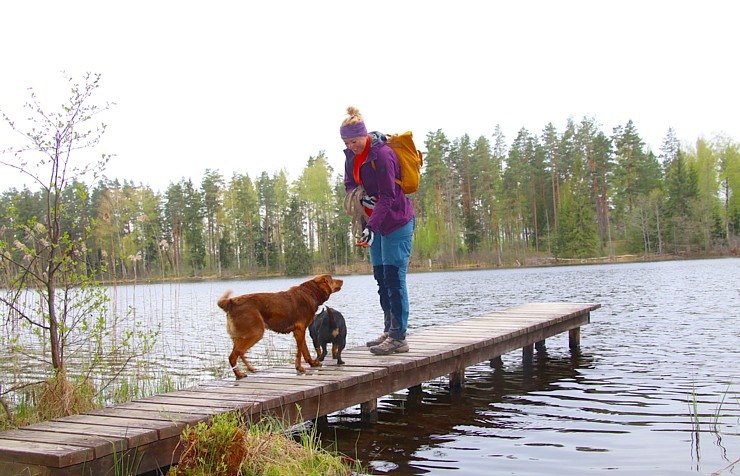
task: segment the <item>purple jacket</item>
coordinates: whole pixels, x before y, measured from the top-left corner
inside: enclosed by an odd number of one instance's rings
[[[397,156],[391,147],[387,145],[387,138],[380,132],[370,132],[371,142],[370,150],[367,158],[360,169],[360,179],[367,195],[376,197],[377,201],[372,213],[366,225],[370,229],[383,235],[387,235],[407,224],[414,216],[413,205],[395,180],[400,177],[400,170]],[[351,150],[345,148],[345,170],[344,183],[346,192],[350,192],[359,186],[354,180],[353,169],[355,156]],[[375,170],[371,165],[374,160]]]

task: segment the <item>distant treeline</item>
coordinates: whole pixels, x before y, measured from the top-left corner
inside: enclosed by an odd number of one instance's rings
[[[527,264],[549,258],[613,257],[625,253],[647,255],[695,253],[728,254],[736,251],[740,221],[740,144],[729,137],[698,138],[695,144],[683,147],[670,128],[657,154],[646,148],[632,121],[605,134],[591,117],[579,122],[569,121],[562,133],[549,123],[539,135],[522,128],[509,145],[498,126],[490,137],[449,139],[441,130],[428,134],[424,141],[424,164],[420,190],[412,196],[417,216],[411,266],[453,267],[471,264],[494,265]],[[0,198],[0,244],[18,263],[29,250],[29,228],[9,225],[45,223],[49,199],[64,201],[60,232],[83,241],[86,264],[103,279],[146,279],[213,275],[306,274],[321,271],[347,270],[367,261],[366,251],[355,246],[349,217],[343,211],[343,170],[333,171],[322,152],[309,159],[299,178],[289,184],[284,172],[254,177],[237,173],[228,179],[209,169],[197,183],[190,179],[172,183],[162,192],[129,182],[103,178],[92,185],[76,182],[66,184],[59,198],[28,189],[7,189]],[[269,161],[280,162],[278,154]]]

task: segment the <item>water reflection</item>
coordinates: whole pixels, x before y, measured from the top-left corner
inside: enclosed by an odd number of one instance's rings
[[[565,398],[556,405],[551,404],[541,417],[546,419],[559,414],[566,414],[574,421],[579,419],[567,405],[567,397],[558,382],[576,382],[579,378],[578,368],[590,366],[590,357],[579,354],[552,356],[544,349],[537,352],[531,366],[522,366],[515,355],[506,356],[499,367],[484,363],[467,368],[464,388],[450,391],[448,379],[442,378],[426,383],[419,388],[397,393],[381,400],[379,407],[379,423],[374,425],[362,423],[359,418],[359,406],[337,413],[328,418],[328,425],[319,427],[326,443],[334,446],[343,453],[370,463],[374,471],[381,474],[390,471],[394,474],[422,474],[444,470],[458,470],[465,474],[491,474],[491,460],[521,458],[513,453],[492,452],[483,457],[468,454],[480,452],[485,447],[502,449],[499,444],[538,448],[563,446],[558,442],[530,441],[517,433],[532,426],[532,416],[521,411],[522,405],[535,406],[532,396],[539,393],[545,400],[548,393],[558,392]]]

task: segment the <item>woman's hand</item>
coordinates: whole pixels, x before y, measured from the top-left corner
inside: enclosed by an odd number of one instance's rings
[[[362,233],[359,242],[355,245],[363,247],[370,247],[374,240],[374,232],[368,228],[366,226]]]

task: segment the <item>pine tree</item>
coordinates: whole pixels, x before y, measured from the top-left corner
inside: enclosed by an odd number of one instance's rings
[[[557,257],[566,258],[582,258],[591,257],[598,247],[598,238],[595,215],[586,194],[578,193],[577,187],[572,187],[570,182],[566,182],[563,186],[559,211],[560,220],[558,233],[554,243],[554,252]]]
[[[684,153],[679,149],[677,156],[668,166],[666,173],[666,212],[668,219],[668,232],[676,251],[689,251],[693,241],[694,227],[689,213],[698,194],[698,180],[695,168],[687,161]]]
[[[304,223],[302,209],[298,197],[294,195],[290,200],[290,204],[283,220],[285,229],[285,271],[288,276],[304,276],[310,274],[311,270],[311,255],[308,248],[304,231]]]

